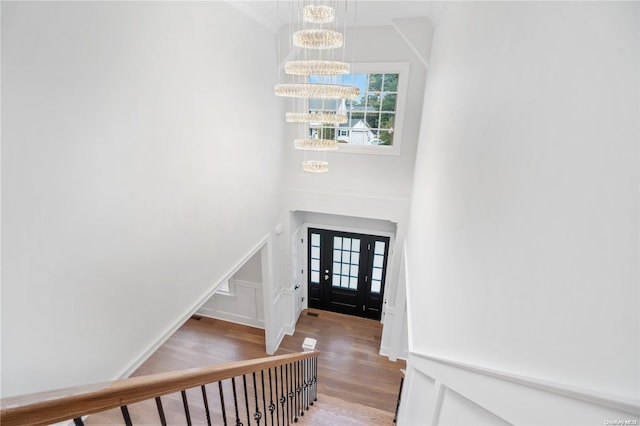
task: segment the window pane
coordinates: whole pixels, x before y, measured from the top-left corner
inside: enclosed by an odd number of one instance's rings
[[[346,264],[342,264],[341,273],[343,275],[349,275],[349,266],[351,265]]]
[[[366,123],[369,129],[370,130],[374,130],[378,128],[379,126],[379,115],[377,112],[375,113],[368,112],[366,115]]]
[[[372,280],[371,285],[371,292],[374,293],[380,293],[381,285],[381,281],[376,280]]]
[[[335,287],[339,287],[340,285],[340,276],[338,276],[334,275],[332,278],[332,286]]]
[[[391,113],[382,113],[381,115],[380,124],[380,128],[387,129],[392,129],[394,125],[395,114]]]
[[[320,251],[319,247],[312,247],[311,252],[311,258],[319,259],[320,257]]]
[[[341,263],[337,262],[334,261],[333,266],[333,274],[340,274],[341,270]]]
[[[352,251],[358,251],[359,253],[360,247],[360,240],[358,239],[353,239],[352,242]]]
[[[389,145],[389,146],[393,144],[393,129],[389,129],[389,131],[384,131],[384,130],[379,132],[380,145]]]
[[[356,265],[351,265],[351,269],[350,270],[351,274],[349,275],[358,277],[358,273],[359,267]]]
[[[351,263],[356,265],[359,264],[359,253],[356,253],[352,252],[351,259]]]
[[[350,256],[351,252],[345,251],[346,252],[342,252],[342,262],[345,263],[350,263]]]
[[[381,280],[382,278],[382,269],[378,268],[373,268],[372,275],[372,280]]]
[[[348,288],[349,286],[349,277],[347,276],[342,276],[341,279],[341,287]]]
[[[371,91],[379,91],[382,89],[382,85],[383,75],[381,74],[369,74],[369,79],[368,90]]]
[[[386,91],[397,91],[398,82],[399,74],[386,74],[384,75],[384,79],[383,90]]]
[[[385,244],[385,243],[380,241],[376,241],[375,246],[375,254],[384,254]]]
[[[314,283],[319,283],[319,279],[320,275],[319,276],[319,271],[311,271],[311,282]]]
[[[384,257],[385,256],[379,255],[374,255],[374,259],[373,266],[376,267],[382,268],[383,267]]]
[[[340,250],[334,250],[333,253],[333,260],[336,261],[341,261],[342,257],[342,251]]]
[[[319,271],[320,269],[320,263],[318,259],[312,259],[311,262],[311,269],[314,271]]]
[[[311,245],[314,246],[320,246],[320,236],[321,235],[312,233],[311,238]]]
[[[342,238],[340,237],[334,237],[334,249],[341,249],[342,247]]]
[[[381,106],[381,110],[384,112],[395,112],[396,110],[396,105],[397,95],[395,94],[385,94],[382,101]]]
[[[343,245],[342,249],[345,250],[351,250],[351,239],[349,238],[343,238]]]
[[[352,289],[357,290],[358,285],[357,282],[357,278],[353,277],[350,278],[350,283],[349,287]]]

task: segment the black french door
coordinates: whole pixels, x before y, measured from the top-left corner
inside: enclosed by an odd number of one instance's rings
[[[379,320],[381,318],[389,243],[389,238],[378,236],[310,228],[308,232],[308,273],[309,307],[327,310]]]

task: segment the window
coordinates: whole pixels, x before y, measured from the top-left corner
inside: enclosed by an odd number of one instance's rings
[[[234,295],[234,291],[233,287],[230,282],[231,280],[229,279],[225,279],[222,283],[217,289],[215,292],[217,294],[229,296],[233,296]]]
[[[309,112],[326,111],[340,111],[347,114],[347,122],[339,125],[323,123],[310,123],[309,128],[309,137],[335,139],[340,143],[340,150],[344,152],[364,152],[380,154],[399,154],[400,150],[402,121],[406,91],[406,81],[408,77],[408,64],[355,64],[352,74],[340,76],[310,76],[309,81],[313,83],[325,83],[353,85],[360,87],[360,95],[358,99],[336,100],[313,99],[309,101]]]

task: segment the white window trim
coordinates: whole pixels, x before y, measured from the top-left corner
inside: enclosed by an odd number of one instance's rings
[[[381,62],[377,63],[353,63],[351,69],[351,74],[357,74],[398,73],[399,77],[397,93],[397,99],[395,115],[396,115],[393,140],[393,145],[389,146],[381,145],[355,145],[340,143],[338,150],[334,153],[385,155],[392,155],[399,156],[401,153],[401,147],[406,104],[408,92],[407,90],[409,77],[410,66],[408,62]]]

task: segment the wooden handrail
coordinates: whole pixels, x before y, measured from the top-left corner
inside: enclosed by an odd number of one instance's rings
[[[26,425],[45,425],[115,408],[184,390],[301,360],[317,357],[318,351],[313,351],[268,357],[222,364],[218,365],[142,376],[124,379],[98,384],[74,387],[60,390],[0,399],[0,422],[1,426]]]

